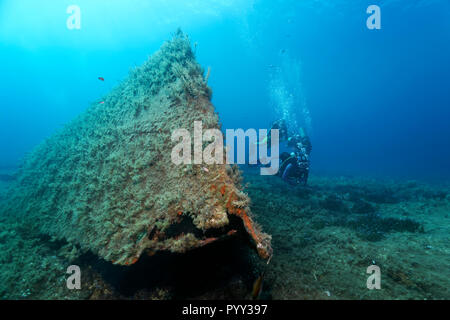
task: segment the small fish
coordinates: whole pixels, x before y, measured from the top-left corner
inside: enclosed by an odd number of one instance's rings
[[[204,167],[202,167],[202,170],[207,173],[209,173],[209,172],[208,168]]]
[[[255,300],[256,300],[259,298],[262,291],[264,275],[265,275],[265,270],[255,281],[253,285],[252,295],[252,299]]]
[[[104,104],[106,102],[102,101],[98,104]]]
[[[271,255],[268,260],[266,264],[266,267],[262,273],[255,281],[253,285],[252,296],[253,300],[257,300],[259,298],[262,291],[264,277],[268,266],[272,258],[272,255]]]
[[[98,77],[99,80],[103,81],[106,80],[102,77]]]

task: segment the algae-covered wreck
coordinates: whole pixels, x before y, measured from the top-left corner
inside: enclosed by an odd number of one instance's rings
[[[204,245],[234,231],[230,223],[231,217],[238,217],[257,247],[260,256],[267,257],[271,254],[270,236],[264,234],[251,218],[249,199],[239,186],[239,171],[227,165],[203,165],[174,165],[171,161],[171,132],[178,128],[192,128],[195,121],[202,121],[205,129],[219,128],[219,120],[210,101],[211,91],[203,76],[204,71],[196,61],[187,36],[178,31],[172,40],[167,42],[143,65],[131,71],[129,77],[110,93],[90,106],[84,113],[42,143],[25,158],[8,193],[7,201],[1,210],[22,219],[32,220],[41,232],[80,246],[115,264],[128,265],[135,263],[142,254],[165,250],[180,252]]]

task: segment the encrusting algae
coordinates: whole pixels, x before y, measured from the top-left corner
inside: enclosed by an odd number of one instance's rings
[[[212,92],[203,76],[204,71],[196,61],[187,36],[179,30],[172,40],[167,42],[143,65],[131,71],[129,77],[103,98],[93,104],[82,114],[58,132],[44,141],[25,158],[8,192],[7,201],[2,207],[3,214],[11,214],[33,222],[44,233],[80,246],[115,264],[128,265],[134,264],[144,252],[151,255],[160,250],[181,252],[208,244],[223,236],[234,234],[236,230],[230,223],[230,214],[241,218],[244,227],[253,240],[261,257],[271,257],[270,236],[262,232],[252,220],[248,196],[241,190],[238,171],[228,165],[208,165],[206,170],[200,165],[174,165],[171,160],[171,132],[179,128],[193,128],[194,121],[202,121],[204,129],[220,128],[218,117],[210,101]],[[214,230],[214,236],[205,236],[207,230]]]

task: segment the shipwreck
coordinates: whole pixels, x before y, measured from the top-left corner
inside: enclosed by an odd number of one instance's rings
[[[18,219],[30,221],[44,234],[67,241],[104,259],[118,265],[132,265],[144,254],[151,255],[159,251],[182,252],[209,244],[220,238],[230,236],[237,232],[230,221],[238,221],[248,234],[260,256],[268,259],[271,255],[270,237],[255,223],[249,206],[250,200],[240,184],[240,171],[226,164],[203,165],[174,165],[171,160],[171,132],[178,128],[193,128],[195,121],[201,121],[205,129],[220,128],[219,119],[211,102],[212,92],[202,67],[197,63],[187,36],[179,31],[142,65],[131,70],[129,76],[108,94],[90,105],[87,110],[39,145],[25,157],[8,192],[7,200],[0,210],[3,214],[16,215]]]

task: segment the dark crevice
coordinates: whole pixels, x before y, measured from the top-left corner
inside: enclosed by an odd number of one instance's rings
[[[182,215],[178,222],[171,225],[164,231],[164,235],[163,240],[165,239],[174,238],[181,235],[190,233],[195,235],[194,236],[199,239],[202,239],[214,237],[218,238],[226,234],[232,230],[244,230],[241,219],[234,215],[228,215],[229,222],[226,226],[218,228],[212,228],[205,230],[200,229],[196,227],[191,217],[187,215]],[[154,229],[149,233],[149,238],[151,239],[156,235],[156,230]]]
[[[223,228],[211,229],[204,232],[194,226],[191,218],[186,216],[181,223],[172,226],[166,231],[165,236],[175,236],[182,233],[191,232],[197,236],[205,238],[216,237],[218,240],[202,247],[196,248],[184,253],[173,253],[166,251],[160,251],[153,255],[148,255],[144,252],[140,258],[134,265],[128,266],[115,265],[97,257],[91,253],[87,253],[80,258],[79,264],[90,265],[99,274],[104,282],[115,291],[113,295],[118,298],[133,299],[142,292],[150,292],[158,288],[164,288],[170,291],[172,299],[183,299],[196,298],[219,288],[230,286],[238,286],[238,290],[232,289],[234,299],[244,299],[251,289],[254,279],[255,261],[259,261],[250,243],[250,238],[246,232],[241,219],[233,215],[229,215],[229,225]],[[228,237],[227,233],[232,230],[237,231]],[[155,235],[158,231],[153,231],[149,234]]]
[[[103,260],[99,260],[94,254],[87,254],[82,258],[84,263],[91,265],[101,276],[104,282],[116,291],[114,295],[118,298],[132,298],[140,292],[145,291],[150,292],[158,288],[168,288],[172,299],[184,299],[195,298],[220,287],[228,285],[238,278],[245,290],[240,291],[241,296],[235,296],[236,299],[243,299],[250,290],[254,276],[253,272],[254,268],[251,257],[252,253],[244,236],[226,237],[203,247],[191,250],[185,253],[173,253],[165,251],[159,252],[152,256],[143,254],[137,263],[128,267],[115,265]]]

